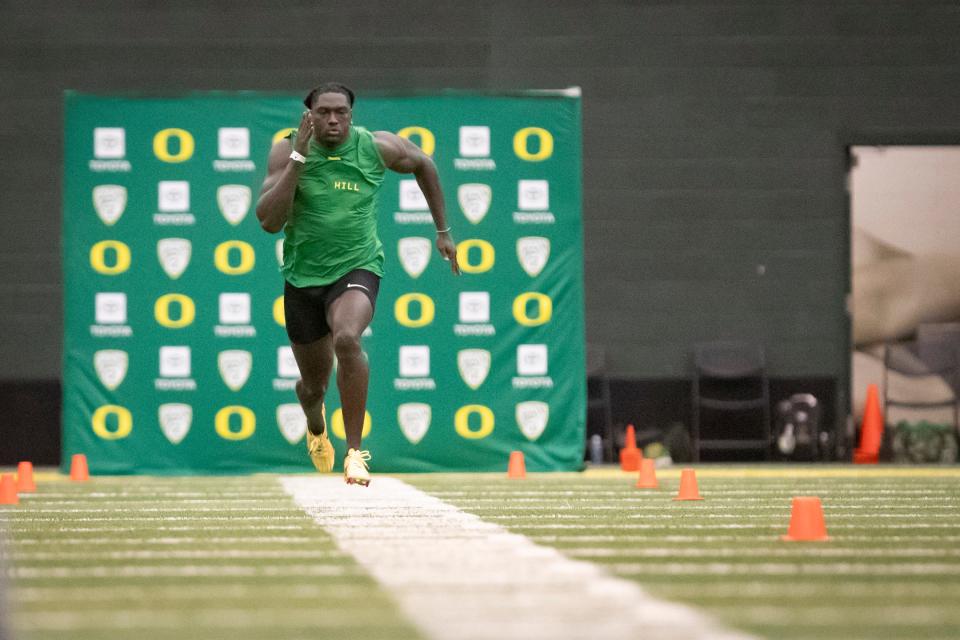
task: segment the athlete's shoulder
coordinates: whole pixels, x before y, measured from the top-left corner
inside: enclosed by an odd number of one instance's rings
[[[365,140],[371,140],[375,138],[374,133],[367,128],[362,126],[356,125],[351,125],[351,129],[357,137],[358,139]]]
[[[384,152],[377,134],[364,127],[355,125],[351,128],[355,131],[357,142],[357,146],[362,155],[367,156],[379,166],[382,170],[384,163]]]
[[[403,139],[394,133],[389,131],[378,130],[371,133],[377,149],[384,161],[389,166],[395,160],[404,154]]]
[[[394,142],[400,139],[395,133],[389,131],[383,130],[378,130],[374,131],[369,131],[370,135],[379,142],[382,141]]]
[[[360,147],[375,148],[379,148],[379,140],[375,133],[365,127],[353,125],[351,128],[352,129],[352,133]]]

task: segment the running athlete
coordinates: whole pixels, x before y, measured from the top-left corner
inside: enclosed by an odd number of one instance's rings
[[[416,145],[390,132],[369,130],[351,124],[354,93],[341,83],[325,83],[312,90],[304,100],[305,107],[298,130],[273,145],[256,211],[263,229],[272,234],[284,229],[283,262],[285,327],[301,374],[295,390],[308,421],[307,447],[310,458],[321,473],[333,470],[335,453],[327,433],[323,403],[335,355],[338,363],[337,383],[340,394],[348,450],[343,465],[345,481],[349,484],[369,485],[369,451],[360,450],[370,368],[361,347],[361,335],[372,320],[385,256],[377,231],[377,197],[386,169],[414,175],[425,197],[437,229],[436,246],[455,274],[460,274],[455,245],[446,222],[444,200],[435,165]]]

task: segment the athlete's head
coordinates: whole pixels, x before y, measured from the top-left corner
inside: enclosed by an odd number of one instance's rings
[[[318,141],[325,146],[334,147],[345,141],[348,137],[352,114],[352,108],[355,96],[352,90],[340,83],[324,83],[311,90],[304,100],[304,104],[309,109],[313,120],[315,136]]]

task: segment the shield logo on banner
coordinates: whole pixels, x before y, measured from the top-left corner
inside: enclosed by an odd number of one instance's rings
[[[540,437],[547,425],[549,417],[549,404],[539,401],[527,401],[516,404],[516,417],[517,423],[521,431],[529,440],[534,441]]]
[[[192,406],[180,403],[168,403],[159,406],[159,419],[161,430],[167,438],[172,444],[178,444],[182,441],[189,431],[192,423]]]
[[[236,226],[242,221],[247,214],[251,204],[252,198],[252,193],[250,187],[243,185],[222,185],[217,190],[217,201],[222,214],[227,221],[232,225]]]
[[[398,254],[402,265],[405,270],[411,277],[416,278],[423,272],[429,262],[432,250],[431,242],[428,239],[420,237],[407,237],[399,240],[398,245]]]
[[[120,350],[101,350],[94,353],[94,366],[97,374],[101,382],[107,389],[112,391],[120,385],[125,378],[128,368],[129,359],[127,352]]]
[[[428,431],[430,425],[432,412],[430,405],[423,403],[406,403],[398,406],[398,422],[402,432],[411,444],[415,444],[419,443]]]
[[[159,261],[163,269],[171,279],[177,279],[185,270],[189,264],[191,258],[192,248],[191,242],[187,239],[175,238],[165,238],[158,241],[157,246],[157,252]]]
[[[517,253],[520,264],[526,273],[532,277],[539,275],[545,266],[549,258],[551,245],[549,239],[545,237],[531,236],[517,239]]]
[[[123,213],[127,203],[127,190],[124,186],[116,185],[100,185],[93,188],[93,202],[95,210],[100,218],[106,225],[111,226],[116,223]]]
[[[462,378],[467,385],[472,389],[477,389],[483,384],[489,372],[491,364],[491,352],[480,349],[465,349],[458,352],[457,357],[458,368]]]
[[[284,437],[291,445],[295,445],[305,436],[307,428],[307,419],[299,403],[288,403],[278,405],[276,413],[278,426],[281,433]]]
[[[488,212],[492,199],[492,190],[489,185],[477,183],[461,184],[458,189],[458,201],[464,214],[471,223],[476,224],[480,222]]]
[[[218,366],[220,374],[227,387],[234,391],[240,390],[246,383],[249,377],[252,366],[252,353],[242,350],[225,350],[218,353]]]

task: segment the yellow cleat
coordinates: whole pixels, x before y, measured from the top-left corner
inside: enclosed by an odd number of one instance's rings
[[[326,429],[319,435],[315,435],[307,429],[307,450],[309,456],[317,470],[322,473],[327,473],[333,470],[335,462],[335,451],[331,442],[328,437]]]
[[[344,462],[344,479],[347,484],[358,484],[364,486],[368,486],[370,482],[370,476],[367,462],[371,457],[369,451],[362,451],[350,448],[347,452]]]

